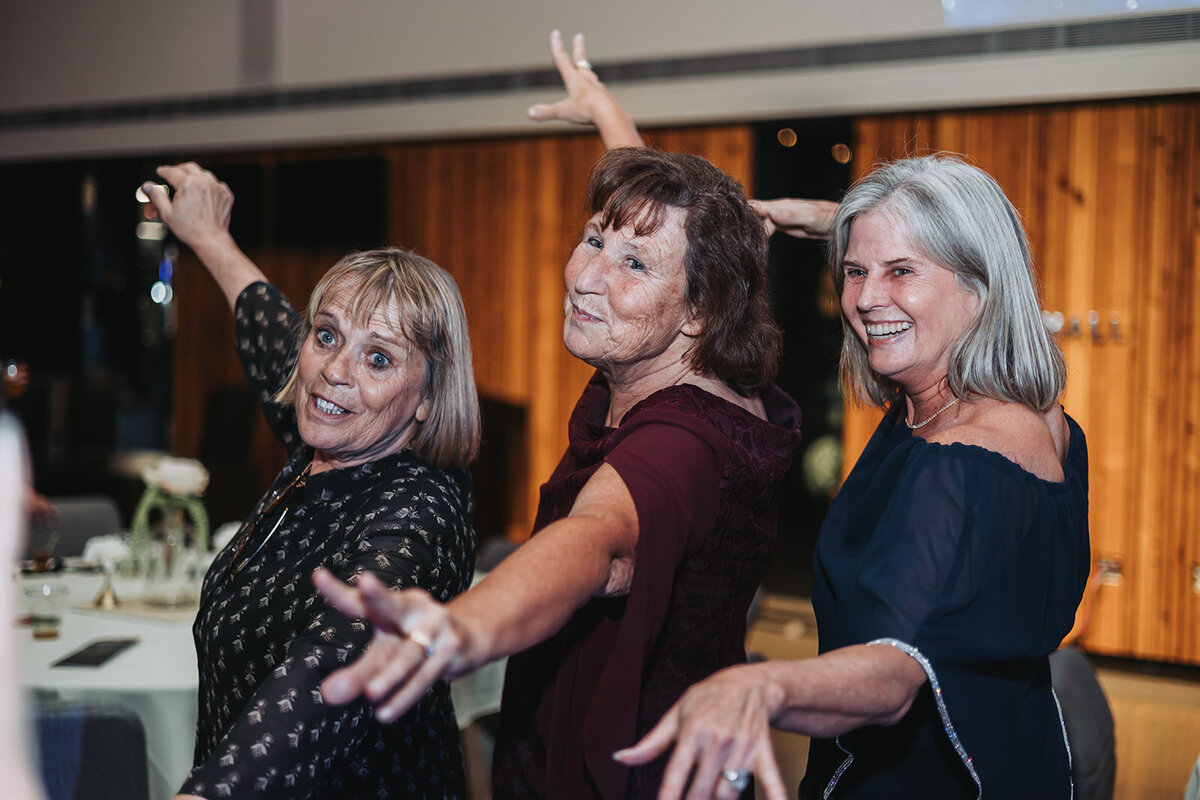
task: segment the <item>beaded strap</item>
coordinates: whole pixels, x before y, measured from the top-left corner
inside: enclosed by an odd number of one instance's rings
[[[1070,783],[1070,800],[1074,800],[1073,761],[1073,757],[1065,722],[1062,712],[1061,705],[1056,693],[1052,688],[1051,692],[1057,710],[1067,755],[1068,765],[1068,775]]]

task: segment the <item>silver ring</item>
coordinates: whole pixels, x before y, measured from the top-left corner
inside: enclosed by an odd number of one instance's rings
[[[407,634],[407,638],[412,642],[421,648],[426,658],[432,657],[435,651],[435,647],[431,638],[426,634],[419,631],[414,631]]]
[[[722,778],[736,791],[741,792],[745,790],[749,785],[751,773],[747,770],[740,770],[726,769],[721,774]]]
[[[593,70],[592,66],[588,60],[584,59],[580,59],[575,62],[575,66],[582,69]]]

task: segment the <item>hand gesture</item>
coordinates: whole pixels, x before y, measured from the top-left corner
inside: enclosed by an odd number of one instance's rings
[[[421,589],[393,591],[369,573],[362,573],[356,586],[347,585],[323,568],[313,573],[316,587],[334,607],[350,617],[365,617],[374,627],[374,640],[360,657],[348,666],[333,673],[322,682],[321,691],[325,701],[335,705],[345,704],[361,695],[375,705],[374,718],[385,723],[392,722],[414,705],[435,681],[452,679],[472,668],[466,658],[468,636],[446,608]]]
[[[829,236],[839,204],[831,201],[787,198],[772,200],[751,200],[751,205],[759,216],[763,218],[769,237],[778,230],[796,238],[825,239]]]
[[[234,198],[231,189],[211,173],[191,161],[180,165],[158,167],[156,171],[175,191],[174,198],[170,197],[164,187],[150,182],[143,183],[142,189],[163,221],[180,240],[195,249],[206,240],[227,235]]]
[[[754,773],[768,800],[787,800],[788,796],[773,753],[770,731],[773,708],[779,702],[770,698],[773,690],[755,665],[742,665],[726,669],[691,687],[648,734],[634,746],[614,754],[614,758],[624,764],[635,765],[649,763],[674,744],[674,751],[667,766],[657,800],[704,799],[737,800],[745,786],[746,775]]]
[[[571,56],[566,53],[561,33],[555,29],[550,36],[551,53],[567,93],[565,98],[553,104],[536,104],[527,109],[528,116],[535,121],[559,120],[584,125],[596,125],[607,148],[623,146],[642,146],[643,142],[629,116],[596,75],[586,57],[585,42],[582,34],[576,34],[573,39]]]

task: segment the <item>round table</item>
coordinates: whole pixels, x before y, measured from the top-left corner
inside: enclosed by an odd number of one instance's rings
[[[28,630],[21,630],[24,684],[31,689],[51,691],[64,700],[100,700],[121,703],[136,712],[145,727],[151,800],[168,800],[175,795],[191,767],[197,716],[197,661],[190,628],[195,609],[174,614],[176,620],[148,619],[125,613],[79,609],[94,599],[103,583],[100,574],[60,572],[21,576],[18,588],[49,582],[65,584],[69,590],[69,607],[64,614],[60,636],[53,640],[34,640]],[[98,667],[76,666],[53,667],[53,663],[96,639],[136,637],[139,641]],[[142,593],[142,580],[116,578],[113,584],[119,599],[134,600]]]
[[[196,609],[173,613],[174,621],[135,616],[132,609],[107,612],[88,607],[102,586],[102,576],[94,573],[67,571],[20,576],[18,589],[46,582],[65,584],[69,590],[69,603],[58,640],[35,641],[27,629],[21,631],[24,683],[28,688],[52,691],[64,700],[108,700],[123,704],[136,712],[145,727],[151,800],[171,800],[192,766],[198,703],[198,671],[191,625]],[[476,719],[498,710],[505,664],[502,659],[454,681],[451,688],[460,728],[468,728]],[[96,639],[134,637],[140,640],[98,667],[74,666],[53,667],[53,663]],[[144,580],[113,578],[117,598],[136,602],[144,591]],[[490,772],[490,765],[479,764],[474,767]]]

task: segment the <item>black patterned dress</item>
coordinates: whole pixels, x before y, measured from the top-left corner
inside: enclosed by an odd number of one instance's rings
[[[233,544],[217,556],[204,582],[200,610],[193,628],[199,663],[199,716],[194,766],[180,792],[210,798],[458,798],[466,796],[462,757],[448,685],[438,682],[409,713],[391,725],[376,723],[365,701],[338,707],[323,704],[318,687],[325,675],[357,658],[372,635],[365,621],[349,619],[326,604],[311,582],[311,571],[322,565],[352,584],[366,570],[393,588],[421,587],[444,602],[468,587],[474,566],[473,499],[468,471],[435,469],[407,449],[373,462],[311,475],[292,501],[280,527],[257,555],[235,576],[229,572]],[[293,409],[269,401],[289,371],[293,352],[295,311],[275,287],[257,282],[239,296],[235,313],[237,349],[270,423],[292,455],[271,490],[285,488],[312,458],[312,451],[299,440]]]

